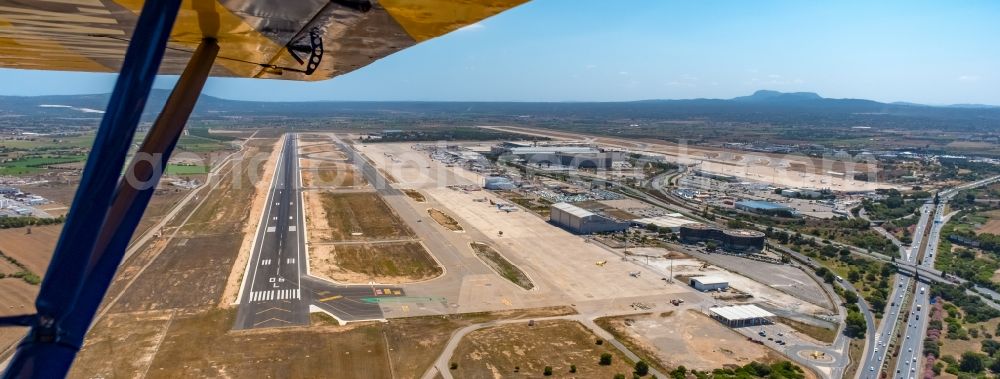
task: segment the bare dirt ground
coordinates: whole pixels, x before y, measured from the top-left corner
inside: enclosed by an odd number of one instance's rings
[[[983,233],[1000,234],[1000,211],[992,211],[985,214],[989,217],[987,222],[977,229],[976,228],[976,233]]]
[[[34,302],[40,287],[29,284],[18,278],[4,278],[0,280],[0,316],[10,316],[26,314],[35,313]],[[4,327],[0,329],[0,357],[2,357],[4,352],[7,348],[11,347],[25,335],[27,328],[15,327]]]
[[[13,274],[17,272],[21,271],[21,268],[6,259],[0,259],[0,275],[5,276]]]
[[[0,250],[5,255],[24,265],[29,271],[41,277],[44,275],[62,227],[61,225],[31,227],[32,234],[27,234],[27,228],[0,229]],[[0,279],[0,316],[8,316],[35,313],[34,302],[39,290],[39,286],[30,284],[19,278],[8,278]],[[27,333],[27,328],[13,327],[0,328],[0,360],[3,360],[5,352],[16,344]],[[12,274],[22,270],[4,258],[0,258],[0,273],[7,274]]]
[[[322,168],[315,168],[303,169],[301,172],[302,183],[304,187],[321,187],[325,188],[330,187],[354,187],[363,186],[367,184],[363,177],[356,170],[353,166],[339,163],[335,164],[329,162],[320,166]]]
[[[667,368],[682,365],[689,369],[710,370],[729,365],[744,365],[752,361],[767,362],[779,360],[780,356],[763,346],[747,341],[746,337],[694,310],[670,312],[665,318],[660,314],[622,317],[611,319],[611,325],[643,346],[651,347],[650,351],[658,352],[657,357]],[[634,320],[631,326],[626,326],[625,318]]]
[[[364,284],[372,282],[387,284],[398,284],[426,280],[441,275],[443,270],[419,242],[403,242],[401,243],[374,243],[330,245],[314,245],[311,250],[310,259],[310,273],[344,283],[360,283]]]
[[[452,360],[459,366],[451,373],[457,377],[475,378],[542,377],[544,366],[551,366],[557,377],[611,378],[616,374],[631,374],[632,366],[624,356],[608,343],[596,345],[597,336],[575,321],[554,320],[538,322],[532,327],[526,323],[510,324],[478,330],[467,335],[458,345]],[[598,365],[601,353],[612,353],[612,364],[607,366]],[[572,364],[578,369],[575,374],[568,373]]]
[[[0,251],[24,265],[33,273],[42,276],[46,270],[63,225],[32,226],[31,234],[27,234],[27,228],[0,229]]]

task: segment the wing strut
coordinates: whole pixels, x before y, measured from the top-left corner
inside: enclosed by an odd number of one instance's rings
[[[171,154],[197,101],[219,51],[216,39],[205,38],[191,58],[153,126],[130,163],[118,185],[113,202],[98,238],[88,269],[86,278],[75,306],[63,325],[67,335],[78,339],[77,343],[82,345],[82,341],[123,258],[135,230],[157,186]]]
[[[219,50],[216,40],[205,39],[192,57],[156,122],[120,180],[123,164],[161,61],[181,0],[146,0],[139,18],[113,91],[61,235],[36,301],[37,314],[31,320],[31,331],[19,346],[3,378],[58,378],[66,375],[124,254],[130,239],[157,185],[163,169],[195,104]]]

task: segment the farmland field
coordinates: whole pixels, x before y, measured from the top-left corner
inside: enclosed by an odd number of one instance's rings
[[[208,166],[202,165],[188,165],[172,164],[168,164],[165,171],[166,174],[177,175],[187,175],[206,174],[209,170]]]
[[[45,166],[60,164],[80,162],[86,159],[86,155],[68,155],[64,156],[38,156],[16,159],[8,162],[0,163],[0,175],[22,175],[39,173],[45,171]]]

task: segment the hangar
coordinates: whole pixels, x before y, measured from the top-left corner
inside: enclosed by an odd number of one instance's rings
[[[552,204],[550,207],[550,222],[574,233],[579,234],[587,234],[607,232],[615,232],[622,231],[628,228],[629,224],[625,222],[621,222],[565,202]]]
[[[767,324],[771,323],[771,318],[776,315],[763,309],[755,305],[742,305],[719,307],[714,307],[709,309],[713,318],[733,328]]]
[[[698,290],[703,292],[710,291],[723,290],[730,286],[727,279],[717,276],[699,276],[689,278],[689,285]]]

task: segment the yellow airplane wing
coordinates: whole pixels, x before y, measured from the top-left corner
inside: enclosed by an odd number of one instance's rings
[[[474,23],[523,3],[528,0],[184,0],[172,31],[168,49],[160,68],[160,74],[179,74],[202,39],[209,36],[218,40],[220,51],[211,76],[300,80],[325,80],[354,70],[395,52]],[[0,0],[0,68],[98,72],[118,72],[144,0]]]

